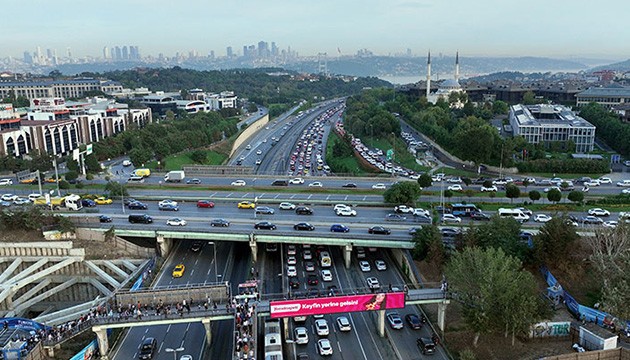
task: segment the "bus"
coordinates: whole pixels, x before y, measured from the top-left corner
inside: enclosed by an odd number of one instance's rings
[[[517,209],[499,208],[498,211],[498,215],[501,217],[510,217],[522,223],[527,221],[529,220],[529,216],[523,213],[521,210]]]
[[[472,212],[477,212],[480,210],[473,204],[467,204],[455,203],[450,205],[452,215],[460,217],[470,217]]]
[[[258,288],[258,280],[249,280],[245,282],[238,285],[238,294],[234,297],[237,299],[246,299],[244,298],[253,299],[257,299],[259,295]]]
[[[322,251],[320,254],[320,264],[322,268],[327,268],[332,266],[332,260],[329,253],[326,251]]]
[[[265,329],[264,346],[264,360],[283,360],[282,343],[282,336],[280,324],[280,319],[269,319],[265,320],[264,329]]]

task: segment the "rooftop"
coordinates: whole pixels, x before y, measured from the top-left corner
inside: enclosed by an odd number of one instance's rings
[[[615,86],[613,87],[592,87],[588,89],[577,94],[577,96],[587,96],[591,97],[600,96],[609,96],[626,97],[630,98],[630,87]]]
[[[584,119],[578,116],[567,107],[560,105],[545,104],[529,105],[516,104],[510,108],[510,116],[515,117],[521,126],[552,126],[556,127],[560,126],[573,127],[595,127]]]

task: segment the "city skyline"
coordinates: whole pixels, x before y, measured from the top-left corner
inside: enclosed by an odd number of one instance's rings
[[[200,56],[208,56],[213,50],[216,57],[225,56],[227,47],[232,47],[234,54],[242,55],[242,46],[256,44],[263,39],[272,39],[282,48],[290,47],[304,56],[326,52],[328,56],[353,55],[360,49],[368,49],[378,55],[402,54],[410,49],[413,54],[422,56],[430,48],[446,53],[458,51],[469,56],[535,56],[565,58],[576,57],[601,57],[609,59],[621,59],[628,56],[617,43],[601,39],[625,38],[630,32],[624,25],[623,12],[609,11],[621,1],[606,0],[595,7],[583,0],[548,2],[541,0],[531,0],[527,5],[506,3],[497,6],[490,0],[471,2],[460,0],[442,1],[416,0],[373,0],[336,2],[325,0],[315,3],[295,3],[277,0],[271,0],[261,3],[245,0],[239,0],[229,6],[215,6],[199,0],[190,0],[185,6],[168,4],[163,1],[138,0],[134,1],[113,0],[105,7],[93,3],[81,4],[71,0],[60,0],[54,3],[42,3],[35,6],[32,1],[6,4],[6,12],[25,16],[10,16],[4,22],[4,27],[19,30],[0,32],[0,38],[4,46],[0,55],[21,58],[24,51],[38,48],[56,50],[58,56],[66,56],[69,47],[74,57],[102,57],[103,48],[123,44],[138,45],[143,55],[150,55],[198,52]],[[606,18],[606,27],[602,28],[595,19]]]

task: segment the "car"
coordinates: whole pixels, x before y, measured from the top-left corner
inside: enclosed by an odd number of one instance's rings
[[[463,189],[461,185],[457,184],[456,185],[452,185],[448,186],[448,188],[447,189],[451,191],[463,191]]]
[[[423,228],[420,226],[415,226],[417,227],[412,227],[408,229],[408,234],[413,236],[414,235]]]
[[[319,280],[317,276],[313,274],[309,274],[307,277],[307,284],[313,286],[315,286],[319,284]],[[307,271],[309,271],[308,269]]]
[[[381,259],[378,259],[374,261],[376,269],[379,271],[383,271],[387,270],[387,266],[385,261]]]
[[[325,339],[319,339],[317,343],[318,353],[319,351],[320,356],[333,355],[333,349],[331,344],[329,340],[324,338]]]
[[[183,264],[179,264],[175,266],[172,272],[172,276],[173,278],[177,278],[182,277],[185,271],[185,265]]]
[[[395,213],[412,214],[415,212],[415,209],[406,205],[399,205],[393,208]]]
[[[359,265],[362,272],[367,272],[371,271],[371,267],[368,261],[363,260],[359,262]]]
[[[90,199],[82,199],[81,201],[81,205],[84,207],[94,207],[96,206],[96,202],[94,200]]]
[[[97,205],[108,205],[113,203],[113,200],[108,198],[102,197],[98,197],[95,199],[94,200]]]
[[[317,181],[315,182],[309,183],[308,186],[311,187],[323,187],[323,184],[321,182]]]
[[[630,167],[630,160],[627,160],[623,162],[624,166],[626,166]]]
[[[287,255],[296,255],[297,251],[297,249],[296,245],[290,244],[287,247]]]
[[[297,278],[291,277],[289,280],[289,284],[290,288],[295,289],[299,289],[300,285],[299,280]]]
[[[443,214],[442,217],[441,222],[444,223],[454,222],[457,223],[461,223],[461,218],[453,215],[451,214]]]
[[[484,213],[480,211],[475,211],[470,213],[470,216],[472,220],[481,221],[488,221],[492,218],[489,215]]]
[[[4,186],[13,185],[13,183],[12,179],[0,179],[0,186]]]
[[[601,182],[600,181],[596,179],[592,179],[592,180],[584,182],[584,186],[592,187],[596,186],[600,186],[601,184]]]
[[[143,360],[152,359],[157,347],[157,342],[154,338],[148,337],[142,341],[142,342],[139,348],[140,350],[137,358]]]
[[[400,316],[397,312],[391,312],[386,315],[387,320],[389,324],[392,329],[403,329],[404,325],[404,324]]]
[[[199,208],[214,208],[215,205],[214,202],[207,200],[198,200],[196,206]]]
[[[416,208],[413,212],[413,216],[416,217],[422,218],[426,218],[430,219],[431,217],[431,212],[428,210],[427,210],[420,208]]]
[[[323,269],[322,271],[321,269],[321,276],[323,281],[328,282],[332,281],[333,279],[332,273],[331,271],[327,269]]]
[[[310,357],[308,353],[306,353],[302,352],[302,353],[297,354],[297,359],[295,360],[310,360]]]
[[[191,245],[190,250],[193,252],[198,252],[203,248],[204,242],[200,241],[196,241]]]
[[[304,179],[302,178],[294,178],[289,180],[289,184],[293,184],[297,185],[304,184]]]
[[[312,225],[308,223],[304,222],[300,223],[298,223],[293,226],[294,230],[301,231],[314,231],[315,229],[316,228]]]
[[[581,219],[581,222],[584,224],[595,224],[600,225],[598,224],[603,224],[604,221],[600,218],[596,216],[586,216]]]
[[[201,180],[197,178],[191,178],[193,179],[188,179],[186,182],[186,184],[201,184]]]
[[[419,316],[415,314],[408,314],[404,316],[407,323],[412,329],[416,330],[421,328],[422,324],[422,322]]]
[[[246,186],[246,182],[243,180],[236,180],[231,183],[232,186],[237,186],[239,187]]]
[[[547,193],[552,190],[562,191],[560,187],[556,186],[550,186],[552,187],[547,187],[542,190],[546,193]]]
[[[127,207],[132,210],[144,210],[148,209],[148,206],[145,204],[139,201],[135,201],[133,202],[129,202],[131,203],[127,204]]]
[[[308,261],[304,263],[305,271],[310,272],[315,271],[315,266],[314,262],[310,261]]]
[[[482,186],[480,189],[481,192],[497,192],[498,190],[496,186],[494,185],[493,185],[489,187]]]
[[[599,180],[600,184],[612,184],[612,179],[608,177],[601,177],[597,180]]]
[[[311,208],[304,206],[298,206],[297,208],[296,206],[295,213],[298,215],[311,215],[313,214],[313,210]]]
[[[158,205],[167,205],[178,206],[178,202],[168,199],[166,199],[159,202]]]
[[[630,180],[623,180],[618,182],[617,181],[616,186],[623,187],[630,187]]]
[[[442,237],[454,237],[460,234],[461,232],[461,230],[454,228],[441,228],[440,231],[440,235],[441,233]]]
[[[612,220],[608,221],[603,222],[602,226],[609,228],[616,228],[618,225],[618,221]]]
[[[339,316],[341,317],[337,317],[336,321],[338,329],[343,332],[350,331],[352,330],[351,324],[347,317],[345,316]]]
[[[192,355],[182,355],[179,360],[193,360],[193,359]]]
[[[185,226],[187,225],[187,221],[183,219],[179,218],[171,218],[166,221],[166,223],[167,225],[172,226]]]
[[[297,270],[296,266],[292,265],[288,265],[290,266],[287,266],[287,276],[290,277],[296,277],[297,275]]]
[[[391,230],[382,226],[373,226],[368,229],[368,233],[371,234],[391,235]]]
[[[522,212],[524,214],[528,216],[533,216],[533,212],[531,210],[524,207],[520,207],[515,209],[518,210]]]
[[[293,204],[288,202],[283,202],[279,204],[279,209],[282,210],[294,210],[296,207],[297,206]]]
[[[253,209],[256,207],[255,203],[248,201],[242,201],[237,204],[237,208],[240,209]]]
[[[588,210],[588,215],[597,216],[610,216],[610,212],[607,210],[599,208],[592,208]]]
[[[534,219],[535,222],[538,222],[545,223],[551,220],[552,218],[551,216],[544,214],[537,214]]]
[[[380,289],[380,285],[378,279],[375,277],[368,277],[366,280],[367,284],[370,289]]]
[[[336,213],[338,210],[345,209],[351,209],[351,206],[343,204],[335,204],[333,208],[333,209]]]
[[[257,150],[256,153],[258,155],[262,155],[262,150]]]
[[[435,353],[436,352],[435,348],[436,348],[435,344],[431,338],[423,337],[422,338],[418,338],[416,342],[419,349],[421,353],[427,355],[431,355]]]
[[[111,217],[107,215],[100,215],[99,218],[99,222],[104,223],[111,223],[113,221],[112,217]]]
[[[378,183],[373,185],[372,184],[372,189],[384,190],[386,189],[386,185],[382,183]]]
[[[34,202],[36,198],[37,199],[43,197],[43,195],[39,193],[32,193],[28,195],[28,199],[32,202]]]
[[[339,216],[356,216],[357,214],[356,210],[349,208],[341,208],[337,210],[336,211],[336,215]]]
[[[390,213],[385,216],[385,221],[389,221],[396,222],[406,221],[408,219],[404,216],[399,214]]]
[[[160,204],[157,208],[161,211],[179,211],[179,207],[177,205],[167,204]]]
[[[290,265],[295,265],[297,264],[297,260],[295,255],[292,255],[287,257],[287,264]]]
[[[129,160],[123,160],[122,165],[122,166],[127,167],[132,165],[131,161]]]
[[[31,202],[28,198],[23,198],[19,197],[13,201],[13,204],[16,205],[23,205],[27,204]]]
[[[309,340],[308,333],[307,329],[304,327],[296,327],[294,330],[295,343],[298,344],[307,344]]]
[[[342,188],[357,188],[357,185],[354,183],[347,183],[343,185],[342,184]]]
[[[332,226],[331,224],[330,231],[333,232],[341,232],[346,233],[350,231],[350,230],[347,226],[340,224],[333,224]]]
[[[266,221],[262,221],[255,224],[254,227],[255,229],[274,230],[276,230],[276,225],[270,222]]]
[[[630,194],[630,189],[624,189],[620,192],[623,194]]]
[[[215,219],[211,220],[210,225],[210,226],[215,227],[229,227],[230,223],[230,222],[225,219],[219,218],[217,219]]]
[[[318,336],[328,336],[329,334],[329,329],[328,324],[326,319],[319,319],[315,320],[315,326],[316,332]]]
[[[275,211],[273,210],[275,209],[265,206],[259,206],[255,208],[255,213],[258,214],[264,214],[273,215]]]

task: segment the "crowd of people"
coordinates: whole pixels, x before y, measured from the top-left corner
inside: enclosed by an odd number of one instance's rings
[[[241,301],[233,298],[231,303],[235,316],[236,331],[235,336],[235,352],[239,355],[239,359],[254,359],[255,347],[255,341],[253,325],[253,316],[255,316],[255,310],[256,304],[249,304],[249,298],[246,298]]]

